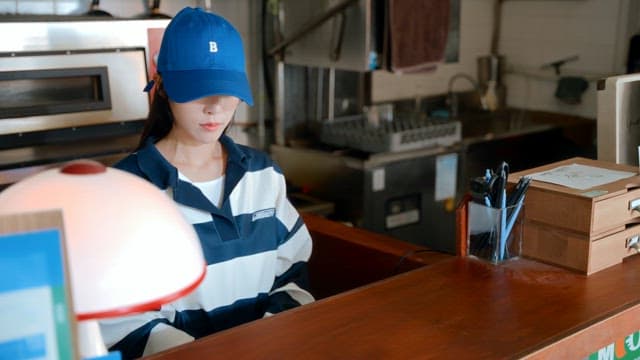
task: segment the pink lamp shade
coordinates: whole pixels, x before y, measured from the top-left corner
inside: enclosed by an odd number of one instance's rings
[[[64,232],[74,310],[79,320],[100,319],[155,309],[194,290],[204,277],[206,266],[198,238],[192,226],[183,217],[167,194],[141,178],[117,169],[106,167],[96,162],[85,160],[70,163],[62,168],[49,169],[10,186],[0,193],[0,214],[6,214],[55,209],[61,209],[64,221]]]

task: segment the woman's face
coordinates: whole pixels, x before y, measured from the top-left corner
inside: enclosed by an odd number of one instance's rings
[[[173,114],[174,122],[170,135],[178,138],[179,141],[192,144],[203,143],[212,143],[218,140],[227,126],[229,124],[240,101],[239,99],[233,96],[208,96],[190,102],[180,103],[168,101]]]

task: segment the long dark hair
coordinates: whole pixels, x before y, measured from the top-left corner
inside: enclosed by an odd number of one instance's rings
[[[161,78],[157,77],[155,80],[155,90],[150,108],[138,145],[137,149],[142,148],[149,136],[159,140],[165,137],[169,133],[173,126],[174,120],[169,104],[169,99],[163,86]]]

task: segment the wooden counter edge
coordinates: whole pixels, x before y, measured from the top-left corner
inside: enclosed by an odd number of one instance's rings
[[[529,360],[556,359],[585,359],[591,354],[599,350],[615,343],[622,344],[627,336],[640,331],[637,322],[640,317],[640,304],[636,304],[618,313],[613,314],[609,317],[593,324],[588,325],[581,329],[544,347],[527,354],[522,354],[515,357]]]

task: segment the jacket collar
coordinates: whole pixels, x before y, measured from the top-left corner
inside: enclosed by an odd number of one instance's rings
[[[170,187],[176,189],[178,186],[178,172],[176,168],[165,159],[158,150],[155,145],[158,140],[150,136],[145,142],[144,146],[137,151],[137,157],[138,165],[150,182],[162,189],[166,189]],[[226,135],[222,135],[220,139],[221,144],[226,150],[228,155],[227,162],[225,190],[225,198],[247,170],[247,165],[250,155],[235,143],[231,138]]]
[[[234,143],[232,139],[224,135],[219,139],[228,153],[223,202],[221,209],[215,206],[192,184],[179,180],[177,169],[166,160],[157,149],[155,145],[156,139],[148,138],[144,145],[137,153],[138,165],[148,180],[159,188],[169,192],[175,202],[191,207],[206,211],[214,215],[213,223],[222,240],[230,240],[239,238],[239,231],[233,219],[229,198],[231,192],[248,168],[248,163],[251,156],[246,150]]]

